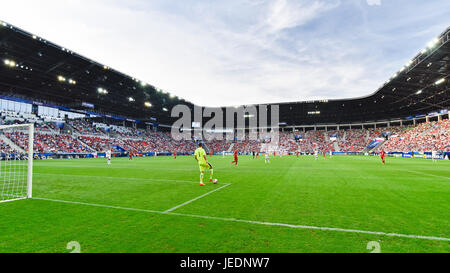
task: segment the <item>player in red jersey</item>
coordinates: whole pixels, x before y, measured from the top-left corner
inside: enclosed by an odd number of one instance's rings
[[[132,160],[133,158],[133,151],[130,151],[129,154],[129,160]]]
[[[296,151],[296,155],[298,159],[299,157],[299,151]]]
[[[175,150],[173,154],[174,155],[174,159],[176,159],[177,155],[177,152]]]
[[[236,149],[234,152],[234,161],[231,162],[232,165],[234,162],[236,167],[238,163],[238,152]]]
[[[383,164],[385,164],[385,151],[383,150],[380,151],[380,156]]]

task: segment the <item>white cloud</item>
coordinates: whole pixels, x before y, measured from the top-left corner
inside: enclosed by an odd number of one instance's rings
[[[271,32],[276,32],[288,28],[296,27],[301,26],[312,20],[316,18],[322,13],[336,6],[336,4],[330,4],[325,2],[319,1],[303,1],[281,0],[275,0],[272,5],[270,5],[267,19],[267,23]]]
[[[370,6],[374,6],[375,5],[380,6],[381,4],[381,0],[366,0],[368,5]]]
[[[273,1],[253,0],[232,0],[210,4],[200,1],[169,1],[67,0],[15,0],[2,3],[0,18],[81,54],[198,104],[210,106],[292,101],[316,99],[327,99],[358,96],[371,93],[408,59],[403,59],[387,62],[378,41],[354,29],[338,33],[340,16],[320,17],[339,8],[340,1],[282,0]]]

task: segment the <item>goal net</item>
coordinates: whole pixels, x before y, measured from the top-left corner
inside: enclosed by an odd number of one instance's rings
[[[32,181],[33,151],[34,129],[33,124],[17,124],[15,125],[0,125],[0,150],[1,154],[0,159],[0,203],[10,201],[28,198],[32,198]]]

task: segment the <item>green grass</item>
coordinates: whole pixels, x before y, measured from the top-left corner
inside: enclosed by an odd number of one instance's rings
[[[370,241],[380,242],[382,252],[450,252],[450,241],[443,241],[337,231],[284,227],[226,220],[230,218],[254,221],[371,231],[450,238],[450,162],[419,159],[388,158],[385,167],[376,157],[337,156],[316,161],[311,156],[271,158],[271,165],[265,165],[263,158],[240,157],[238,168],[230,165],[231,157],[214,156],[210,160],[215,168],[215,176],[220,180],[217,185],[198,186],[198,168],[192,157],[179,157],[175,160],[171,157],[124,159],[114,159],[109,167],[103,159],[58,160],[34,161],[34,196],[38,197],[144,210],[130,210],[35,199],[17,201],[0,204],[0,252],[70,252],[66,248],[68,241],[79,241],[82,252],[370,252],[365,248]],[[227,184],[232,184],[177,209],[171,214],[160,213]],[[214,219],[193,217],[189,215],[218,217]]]

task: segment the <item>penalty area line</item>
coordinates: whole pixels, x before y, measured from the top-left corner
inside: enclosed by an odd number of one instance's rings
[[[206,196],[222,189],[232,184],[225,184],[225,185],[213,190],[206,193],[190,200],[185,202],[181,204],[171,208],[165,211],[164,212],[164,213],[168,213],[181,207],[191,203]]]
[[[164,182],[185,183],[198,184],[198,182],[187,180],[162,179],[158,178],[149,178],[129,177],[119,177],[101,176],[81,175],[57,174],[59,173],[34,173],[38,176],[44,176],[48,175],[55,176],[78,177],[95,178],[102,178],[114,180],[124,180],[124,181],[128,180],[133,181],[154,182],[160,183]]]
[[[403,170],[401,171],[406,171],[412,173],[420,174],[422,175],[426,175],[434,177],[442,178],[446,179],[450,179],[450,177],[447,177],[439,175],[432,174],[424,172],[415,171],[411,170]]]
[[[342,232],[374,235],[394,237],[417,239],[433,240],[438,241],[446,241],[450,242],[450,238],[431,236],[416,235],[395,233],[380,232],[352,229],[326,227],[299,225],[280,223],[257,221],[240,219],[219,217],[188,214],[169,212],[158,211],[145,209],[129,208],[124,207],[90,203],[74,201],[60,200],[47,198],[33,197],[33,199],[55,202],[81,205],[114,209],[133,211],[151,213],[165,215],[178,216],[211,220],[233,222],[252,224],[259,225],[285,227],[295,229],[317,230],[328,231]]]

